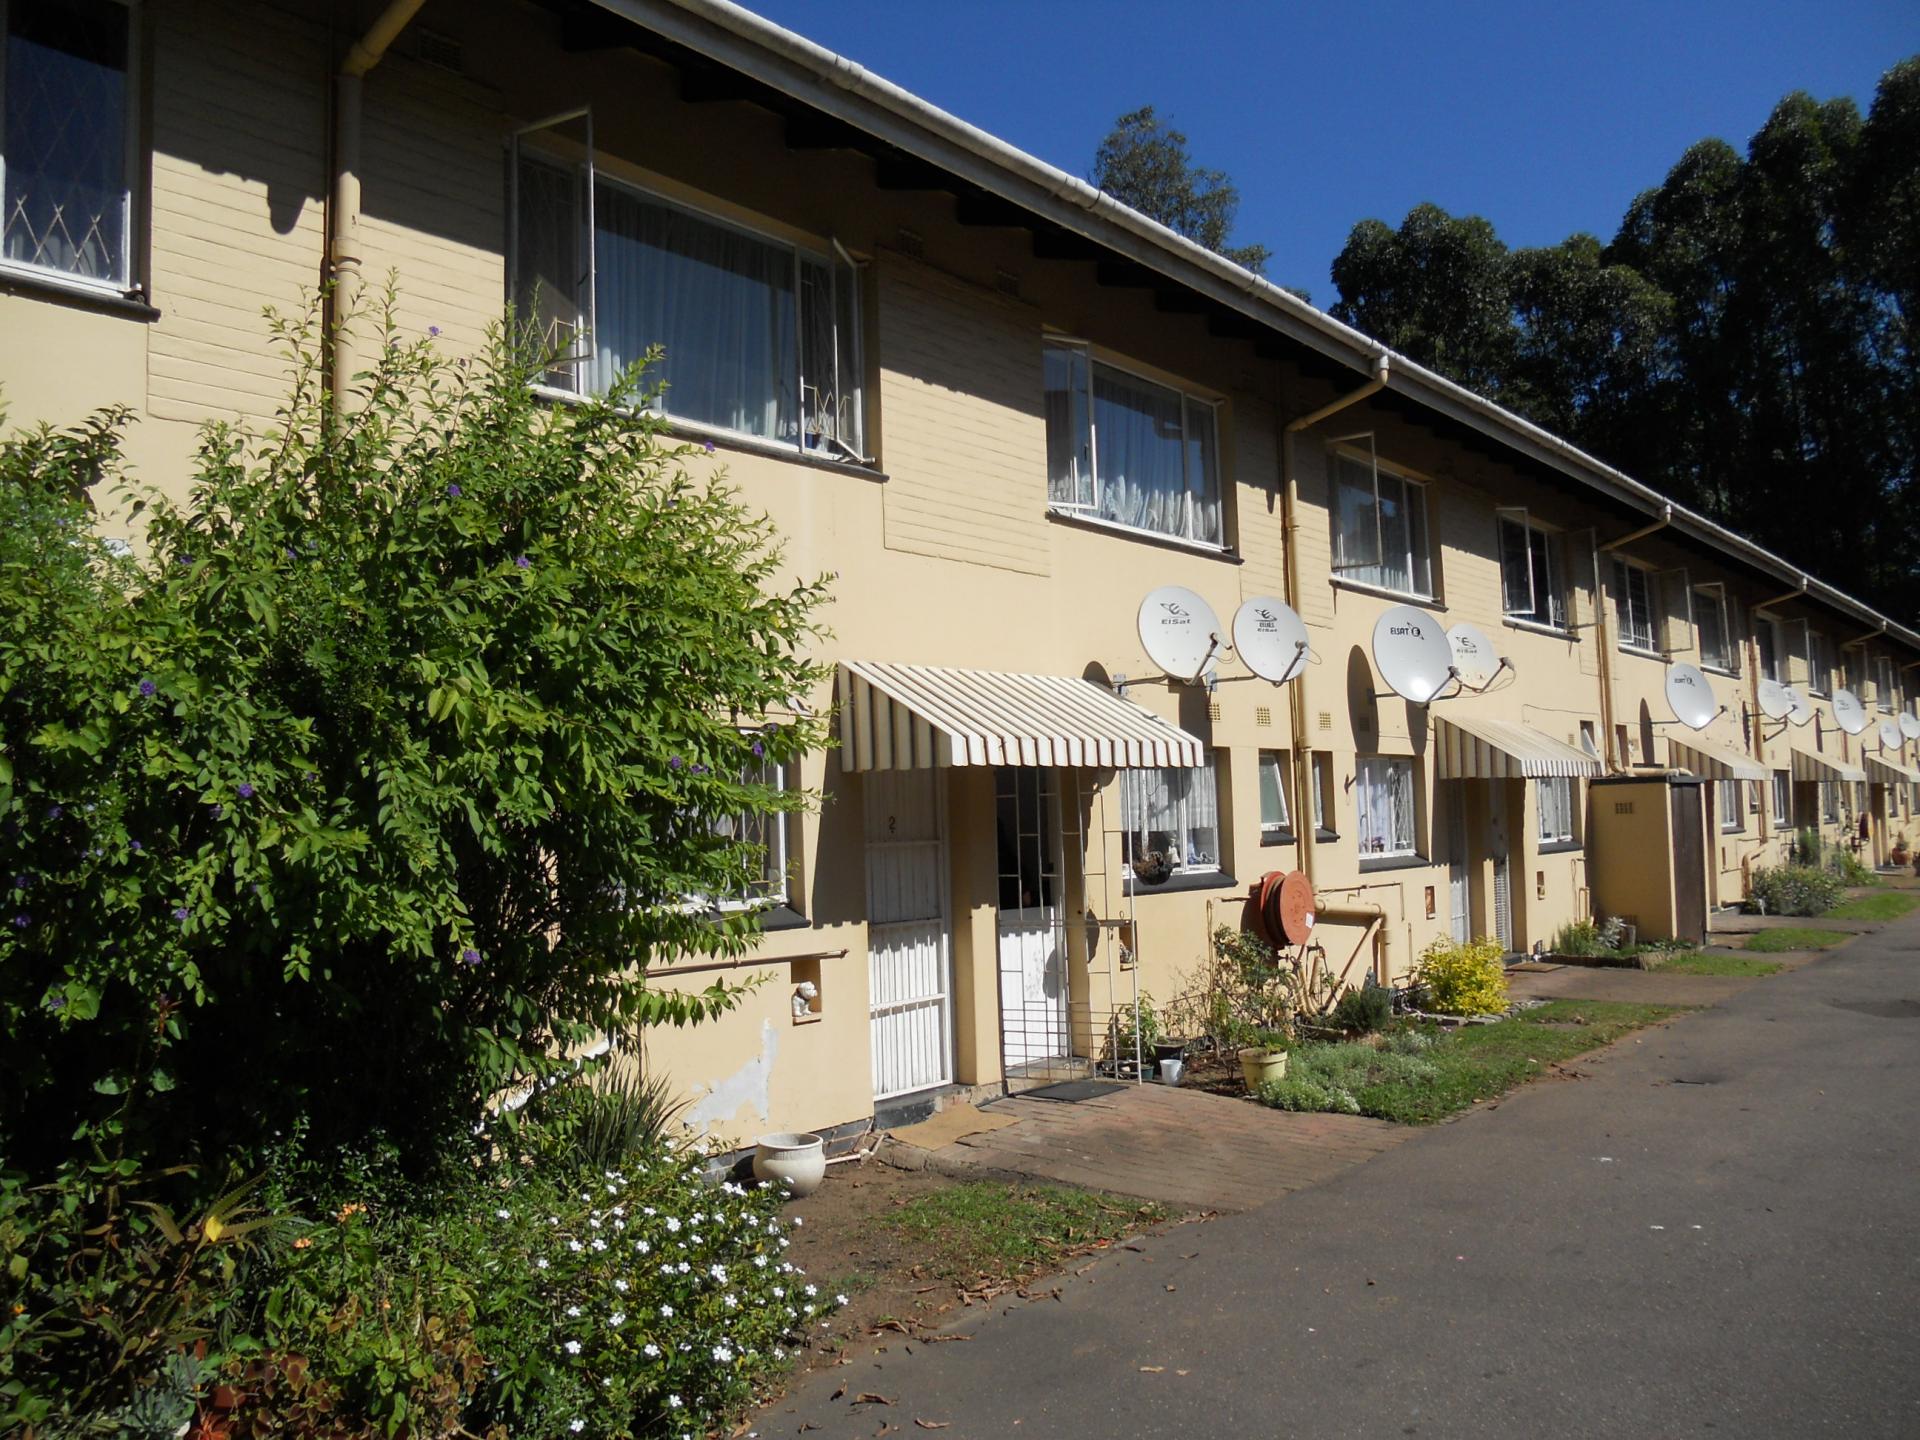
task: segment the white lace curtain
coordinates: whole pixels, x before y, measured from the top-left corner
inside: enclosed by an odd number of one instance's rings
[[[1211,761],[1202,767],[1128,770],[1122,776],[1122,805],[1129,860],[1151,850],[1171,853],[1181,869],[1216,869],[1220,863],[1218,807],[1214,769]]]
[[[1412,854],[1415,848],[1413,767],[1410,760],[1364,759],[1358,763],[1357,810],[1360,855],[1365,856]]]

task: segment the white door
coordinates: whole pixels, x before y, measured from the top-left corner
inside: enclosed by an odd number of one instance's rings
[[[1453,942],[1463,944],[1471,940],[1471,918],[1464,806],[1463,781],[1442,781],[1442,791],[1448,810],[1448,860],[1450,932]]]
[[[952,1075],[951,973],[942,771],[869,772],[864,778],[871,1040],[874,1096],[881,1099],[950,1083]]]
[[[1039,768],[1002,768],[996,772],[996,838],[998,858],[998,945],[1003,1063],[1009,1069],[1067,1055],[1070,1049],[1068,974],[1059,867],[1059,827],[1053,771]]]
[[[1495,937],[1506,951],[1512,951],[1511,881],[1509,858],[1503,854],[1494,857],[1494,927]]]

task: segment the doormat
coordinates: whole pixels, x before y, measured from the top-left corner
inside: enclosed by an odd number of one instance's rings
[[[1112,1082],[1080,1079],[1055,1084],[1040,1088],[1019,1092],[1019,1098],[1038,1098],[1071,1103],[1097,1098],[1124,1090],[1127,1086]]]

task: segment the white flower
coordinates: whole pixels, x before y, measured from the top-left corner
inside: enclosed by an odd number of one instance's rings
[[[605,1240],[599,1237],[595,1237],[591,1243],[594,1250],[598,1252],[603,1252],[608,1248]]]
[[[772,1295],[777,1299],[781,1299],[785,1298],[785,1291],[783,1287],[776,1286],[772,1288]]]
[[[623,1294],[627,1292],[629,1288],[628,1282],[623,1279],[616,1279],[614,1282],[614,1287],[616,1291]]]
[[[683,1404],[681,1397],[677,1394],[670,1394],[667,1398],[667,1404],[670,1409],[677,1409],[682,1408]]]
[[[766,1268],[768,1263],[767,1258],[763,1255],[754,1255],[753,1262],[755,1268],[762,1269]]]
[[[625,1312],[615,1310],[609,1318],[612,1326],[617,1328],[623,1324],[626,1318]]]
[[[723,1364],[730,1363],[734,1357],[733,1351],[724,1345],[717,1345],[712,1348],[711,1354],[715,1361]]]
[[[714,1280],[724,1284],[728,1278],[725,1266],[716,1262],[709,1268],[709,1273]]]
[[[586,1422],[581,1418],[575,1418],[570,1423],[568,1428],[573,1433],[579,1433],[585,1429]]]
[[[582,1314],[580,1307],[576,1305],[572,1305],[567,1308],[565,1313],[570,1317],[577,1318]]]
[[[569,1355],[577,1355],[581,1353],[582,1345],[580,1341],[576,1340],[569,1340],[565,1343],[564,1348]]]
[[[795,1216],[792,1220],[792,1226],[796,1228],[803,1226],[805,1220],[800,1216]]]
[[[849,1302],[848,1297],[844,1294],[836,1294],[834,1298],[836,1306],[845,1307]]]
[[[810,1299],[816,1297],[818,1292],[817,1287],[813,1284],[809,1283],[804,1288],[805,1295]]]
[[[568,1245],[569,1251],[573,1253],[580,1253],[585,1247],[577,1240],[569,1240]]]
[[[691,1270],[690,1264],[686,1261],[682,1259],[675,1268],[679,1274],[688,1274]]]
[[[496,1210],[496,1219],[506,1220],[511,1218],[511,1212],[507,1209],[501,1208]]]
[[[672,1318],[674,1314],[674,1308],[669,1304],[663,1304],[659,1306],[659,1313],[662,1318]]]
[[[643,1348],[643,1353],[650,1358],[659,1358],[661,1352],[657,1344],[649,1341]]]
[[[665,1223],[667,1231],[675,1234],[679,1233],[682,1227],[680,1222],[676,1217],[668,1216]]]
[[[641,1210],[644,1215],[650,1217],[654,1216],[657,1212],[655,1208],[651,1206],[646,1206]]]
[[[549,1268],[549,1262],[547,1258],[543,1256],[536,1259],[535,1264],[535,1268],[539,1270],[545,1270]]]
[[[635,1240],[635,1249],[637,1253],[644,1255],[650,1253],[651,1247],[649,1243],[644,1239]]]
[[[778,1240],[779,1249],[786,1250],[790,1245],[790,1241],[788,1237],[782,1236]]]
[[[602,1223],[598,1215],[591,1215],[589,1219],[590,1228],[599,1229]]]
[[[727,1292],[723,1297],[723,1303],[728,1310],[733,1310],[738,1308],[738,1302],[735,1296],[731,1292]]]

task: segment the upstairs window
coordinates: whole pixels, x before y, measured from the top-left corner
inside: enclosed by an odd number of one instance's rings
[[[1147,853],[1165,853],[1172,858],[1176,872],[1218,871],[1221,867],[1220,835],[1214,758],[1210,753],[1200,768],[1128,769],[1122,775],[1122,815],[1125,855],[1128,864]]]
[[[1433,599],[1424,486],[1380,467],[1373,458],[1335,452],[1334,576],[1340,579],[1422,599]]]
[[[1737,671],[1738,667],[1727,618],[1724,594],[1715,586],[1696,587],[1694,594],[1694,613],[1701,665],[1731,673]]]
[[[1653,600],[1654,582],[1649,571],[1616,559],[1614,565],[1614,605],[1620,645],[1624,648],[1649,652],[1656,651],[1657,635]]]
[[[1410,758],[1365,757],[1357,760],[1356,799],[1359,853],[1363,860],[1415,855],[1416,850],[1414,765]]]
[[[1754,626],[1756,646],[1758,652],[1761,677],[1785,684],[1787,679],[1784,657],[1784,647],[1780,642],[1776,622],[1765,618],[1756,617]]]
[[[518,316],[537,320],[558,358],[547,381],[571,393],[605,393],[618,374],[658,346],[664,352],[644,383],[665,385],[656,407],[671,419],[792,447],[807,453],[857,462],[864,460],[864,372],[861,358],[858,272],[843,256],[810,250],[718,219],[597,173],[591,162],[565,163],[531,149],[522,139],[515,160],[513,298]]]
[[[1818,632],[1809,632],[1808,640],[1809,652],[1809,688],[1814,695],[1825,697],[1831,695],[1833,662],[1831,644],[1826,635]]]
[[[6,263],[124,290],[130,285],[132,245],[130,27],[128,6],[115,0],[4,0],[4,104],[0,114],[0,253]]]
[[[1092,359],[1085,345],[1049,341],[1044,349],[1043,368],[1050,506],[1056,510],[1211,546],[1223,545],[1216,407],[1212,403]]]
[[[1563,630],[1567,623],[1567,607],[1561,580],[1558,538],[1530,524],[1503,518],[1500,522],[1502,577],[1504,611],[1508,618]]]

